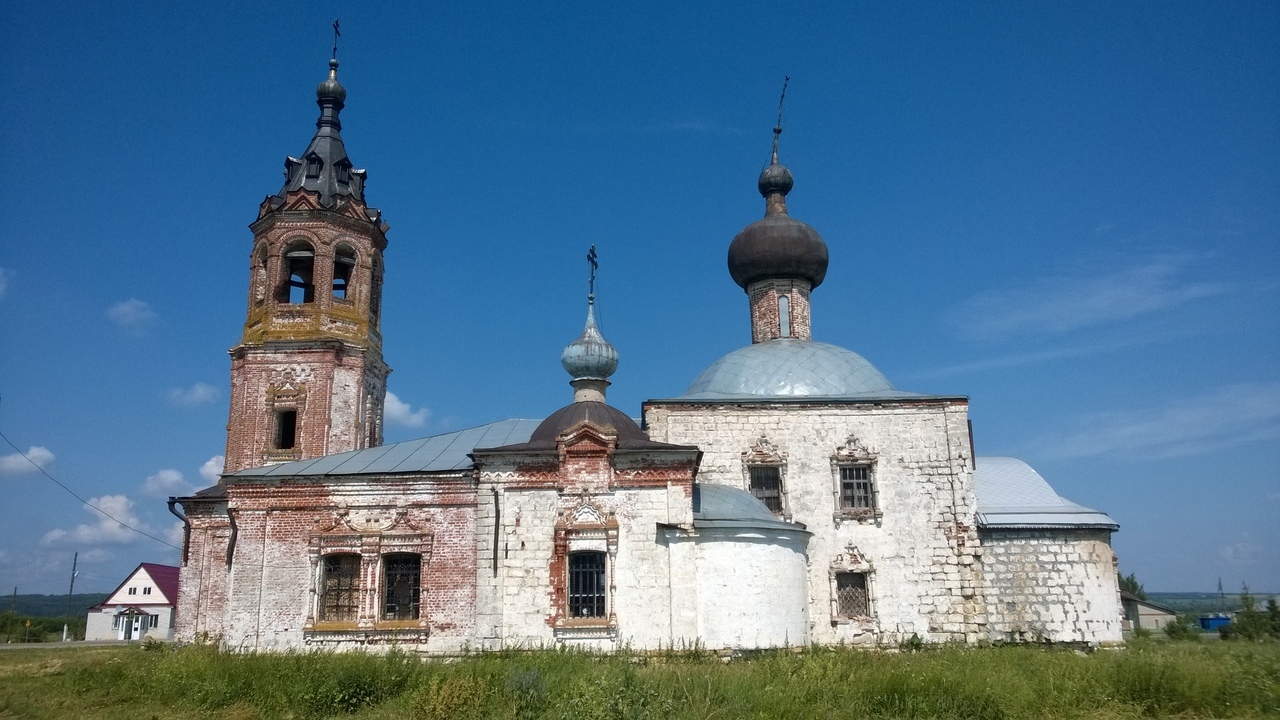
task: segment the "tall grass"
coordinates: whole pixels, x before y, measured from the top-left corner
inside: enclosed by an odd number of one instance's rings
[[[54,672],[22,674],[4,666],[21,653],[0,654],[0,716],[59,717],[77,712],[83,717],[187,717],[321,717],[342,716],[416,718],[693,718],[870,717],[915,718],[1280,717],[1280,645],[1148,643],[1089,655],[1027,647],[975,648],[945,647],[910,653],[867,652],[836,648],[770,653],[728,663],[708,654],[626,655],[601,656],[551,651],[482,655],[451,662],[420,661],[413,656],[307,653],[276,655],[231,654],[208,647],[124,649],[69,659]],[[61,697],[61,705],[41,705],[32,697]]]

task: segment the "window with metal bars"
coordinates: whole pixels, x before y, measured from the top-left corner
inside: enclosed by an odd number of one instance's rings
[[[324,556],[319,620],[324,621],[355,621],[358,616],[359,571],[360,557],[352,554],[335,554]]]
[[[768,509],[776,515],[782,513],[781,480],[780,468],[776,466],[751,466],[749,472],[750,492],[764,503]]]
[[[872,479],[870,466],[864,465],[840,466],[840,479],[841,483],[840,502],[841,509],[852,510],[874,510],[876,506],[876,501],[874,485]]]
[[[606,552],[585,551],[569,553],[568,584],[569,618],[602,618],[606,616],[607,587],[606,582]]]
[[[836,609],[838,617],[851,618],[866,617],[870,615],[869,599],[866,573],[840,572],[835,574],[836,588]]]
[[[417,554],[396,554],[384,556],[383,562],[384,603],[383,612],[383,620],[414,620],[419,618],[421,556]]]

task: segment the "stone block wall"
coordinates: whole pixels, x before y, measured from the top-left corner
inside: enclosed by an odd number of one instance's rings
[[[895,644],[915,634],[927,641],[957,640],[974,642],[987,635],[982,577],[976,564],[980,556],[967,421],[967,404],[963,399],[851,403],[646,403],[644,414],[649,435],[656,441],[697,445],[704,453],[698,480],[749,489],[748,466],[769,463],[782,468],[784,516],[814,532],[808,546],[809,641],[817,643],[860,642]],[[834,573],[843,571],[866,572],[871,588],[871,616],[849,623],[834,613]],[[878,494],[874,513],[848,513],[840,510],[839,466],[846,464],[869,464]]]
[[[1110,546],[1110,532],[1105,530],[1011,529],[1007,530],[984,530],[982,568],[987,585],[989,631],[991,640],[1073,642],[1099,644],[1120,643],[1123,614],[1119,596],[1115,555]]]

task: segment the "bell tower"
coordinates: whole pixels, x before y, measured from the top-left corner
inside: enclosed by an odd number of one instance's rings
[[[340,135],[340,115],[347,93],[337,79],[336,47],[327,78],[316,88],[320,113],[315,134],[301,158],[286,157],[283,189],[262,201],[257,220],[249,226],[253,233],[247,318],[241,342],[229,351],[232,358],[229,424],[224,472],[308,458],[380,445],[388,368],[382,357],[380,317],[386,225],[378,210],[368,207],[364,199],[365,170],[353,168]]]

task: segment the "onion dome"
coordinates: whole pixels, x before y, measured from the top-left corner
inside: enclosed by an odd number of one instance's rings
[[[346,94],[345,88],[338,82],[336,74],[339,63],[337,59],[335,57],[329,61],[330,72],[328,78],[318,85],[316,93],[318,101],[322,103],[327,100],[334,101],[339,104],[339,109],[341,109],[341,104],[345,102]]]
[[[766,214],[764,218],[746,227],[733,239],[728,252],[728,267],[733,280],[744,289],[756,281],[771,279],[798,278],[806,280],[815,288],[823,282],[828,265],[828,249],[822,237],[808,224],[791,218],[787,213],[785,198],[792,188],[794,180],[790,171],[778,162],[777,141],[782,128],[774,127],[774,142],[771,163],[760,173],[757,188],[766,200]]]
[[[581,335],[566,347],[562,353],[561,361],[564,368],[575,380],[606,380],[617,370],[618,356],[616,349],[604,339],[598,328],[594,315],[594,299],[589,297],[588,314],[585,327]]]

